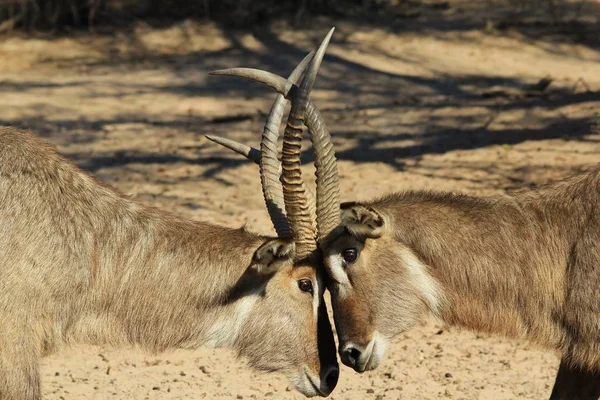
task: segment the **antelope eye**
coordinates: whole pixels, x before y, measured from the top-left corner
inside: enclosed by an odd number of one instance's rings
[[[343,258],[346,263],[349,264],[355,262],[358,256],[358,252],[356,248],[350,248],[343,251]]]
[[[302,279],[298,281],[298,286],[301,291],[313,294],[313,288],[311,280],[307,279]]]

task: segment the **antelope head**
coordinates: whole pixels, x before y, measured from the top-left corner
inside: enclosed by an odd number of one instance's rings
[[[325,288],[322,258],[318,250],[313,213],[301,175],[300,160],[302,129],[308,97],[333,29],[327,36],[317,51],[309,54],[292,73],[288,80],[295,83],[306,70],[301,85],[288,85],[285,91],[286,96],[293,99],[293,105],[288,117],[284,135],[282,160],[278,160],[277,141],[286,101],[283,94],[278,95],[269,113],[263,133],[260,151],[224,139],[207,136],[213,141],[231,146],[259,164],[262,189],[267,208],[278,237],[267,241],[255,252],[254,259],[256,273],[270,276],[261,310],[254,309],[251,323],[258,327],[242,338],[241,353],[247,356],[253,366],[265,369],[289,370],[291,375],[291,380],[297,389],[307,396],[328,396],[337,383],[339,373],[333,336],[323,296]],[[251,78],[262,77],[267,73],[242,67],[211,72],[215,75],[225,75]]]
[[[316,199],[317,241],[328,279],[328,288],[331,293],[335,324],[339,342],[339,352],[343,363],[359,372],[376,368],[382,359],[389,341],[392,337],[412,327],[429,311],[435,312],[437,301],[435,284],[424,271],[425,267],[396,234],[393,228],[393,217],[374,203],[340,203],[338,170],[330,135],[319,111],[309,99],[304,110],[304,121],[309,131],[315,157],[317,194]],[[292,102],[292,110],[297,102],[295,82],[263,71],[252,71],[252,73],[235,73],[258,81],[274,89]],[[257,151],[245,146],[229,141],[223,145],[246,156]],[[260,147],[267,144],[264,137]]]

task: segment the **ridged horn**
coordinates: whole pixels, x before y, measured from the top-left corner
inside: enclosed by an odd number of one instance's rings
[[[317,185],[316,204],[316,215],[318,235],[318,241],[322,244],[328,236],[341,222],[339,206],[339,179],[335,155],[330,135],[321,115],[313,102],[309,101],[307,105],[306,118],[306,125],[309,131],[315,157],[316,181]],[[243,156],[260,165],[261,152],[257,149],[232,140],[205,134],[208,139],[229,149]],[[306,187],[307,196],[310,206],[314,205],[315,195]],[[281,163],[276,159],[278,177],[281,173]],[[311,206],[311,214],[315,213]]]
[[[300,158],[302,139],[302,131],[305,120],[305,114],[310,93],[327,46],[333,33],[333,27],[326,36],[314,56],[299,88],[291,87],[291,107],[284,132],[282,156],[282,173],[281,178],[288,220],[295,236],[296,250],[295,259],[300,260],[310,255],[317,248],[315,228],[311,221],[307,196],[303,186]]]
[[[312,102],[308,102],[306,113],[306,120],[313,149],[317,191],[316,196],[316,213],[319,245],[323,245],[331,233],[341,224],[340,207],[339,178],[335,153],[329,132],[320,112]]]
[[[281,171],[281,164],[277,157],[278,153],[277,146],[279,134],[279,127],[282,121],[285,104],[284,95],[278,94],[269,112],[263,132],[260,151],[231,140],[207,135],[207,138],[245,156],[260,165],[261,185],[266,206],[272,222],[277,233],[280,238],[291,238],[293,233],[286,216],[283,189],[280,181]],[[292,87],[302,74],[313,57],[315,52],[313,51],[304,58],[293,71],[287,80],[275,75],[281,88]],[[215,75],[238,76],[256,80],[252,77],[267,77],[274,75],[263,71],[245,68],[233,68],[209,73]],[[315,218],[314,202],[311,211],[311,220]],[[265,85],[275,88],[280,86],[267,84]]]
[[[280,178],[282,173],[281,163],[278,158],[278,145],[279,131],[286,103],[284,95],[278,94],[269,112],[263,131],[260,148],[261,159],[260,160],[260,176],[265,202],[272,221],[279,237],[284,238],[291,238],[294,234],[293,228],[287,216],[283,188]],[[292,72],[289,77],[290,84],[293,85],[301,76],[307,67],[308,63],[313,60],[315,52],[311,51]],[[314,221],[314,208],[311,217],[311,221]]]

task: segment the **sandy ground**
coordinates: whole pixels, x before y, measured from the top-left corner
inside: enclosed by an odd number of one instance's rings
[[[216,25],[187,22],[158,28],[140,24],[130,32],[109,35],[48,38],[3,37],[0,46],[0,123],[30,128],[57,145],[60,151],[123,193],[134,194],[147,203],[171,209],[189,217],[237,226],[246,223],[259,232],[270,233],[254,166],[206,141],[204,134],[222,135],[256,145],[273,94],[260,86],[231,79],[208,77],[208,70],[239,65],[259,67],[286,75],[332,24],[337,28],[313,96],[330,126],[338,154],[344,200],[368,198],[392,190],[425,188],[462,191],[482,195],[532,187],[577,171],[600,160],[600,134],[594,134],[595,117],[600,109],[600,53],[598,43],[575,43],[568,37],[552,37],[518,29],[498,30],[478,18],[459,26],[421,23],[418,18],[400,21],[388,27],[321,19],[305,29],[278,24],[252,33],[227,31]],[[359,375],[344,367],[334,399],[540,399],[549,395],[557,362],[556,356],[525,344],[441,327],[431,322],[398,337],[378,370]],[[76,347],[46,358],[43,364],[43,391],[46,399],[158,399],[303,398],[289,388],[284,376],[254,373],[228,351],[202,349],[150,355],[137,350]],[[547,75],[554,79],[542,94],[528,89]],[[304,176],[312,176],[308,148]],[[463,12],[458,5],[441,11],[459,15]]]

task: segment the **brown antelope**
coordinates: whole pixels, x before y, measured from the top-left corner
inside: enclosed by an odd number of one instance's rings
[[[228,228],[182,218],[165,211],[143,205],[100,184],[30,132],[6,127],[0,129],[0,320],[0,400],[35,400],[41,398],[38,364],[41,356],[57,350],[64,344],[83,343],[110,345],[136,345],[154,352],[171,348],[226,347],[235,349],[257,369],[286,372],[297,389],[307,396],[329,395],[337,383],[338,369],[334,340],[323,299],[322,260],[312,255],[317,246],[314,223],[310,217],[299,171],[298,155],[295,149],[283,155],[283,186],[279,183],[278,166],[268,153],[262,158],[261,175],[263,192],[278,238],[269,238],[240,229]],[[311,53],[289,78],[295,82],[310,61],[306,77],[298,90],[296,106],[302,108],[328,42],[329,35],[315,55]],[[264,135],[268,137],[281,122],[285,100],[280,95],[269,115]]]
[[[429,314],[448,324],[482,332],[527,340],[560,353],[561,362],[550,399],[598,399],[600,395],[600,224],[600,166],[586,172],[539,188],[510,195],[487,197],[475,197],[461,194],[426,191],[399,192],[368,202],[340,203],[337,169],[330,136],[318,111],[309,100],[305,117],[313,145],[317,180],[318,241],[328,275],[341,360],[360,373],[378,367],[390,339],[412,327]],[[220,73],[249,78],[263,83],[296,102],[294,83],[269,73],[237,69]],[[226,147],[246,154],[251,148],[235,143]]]

